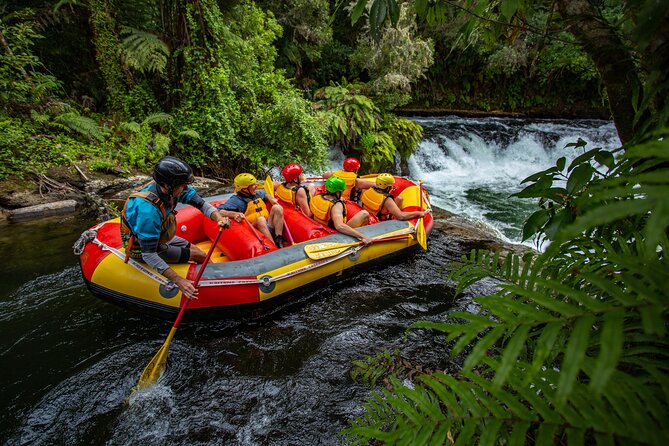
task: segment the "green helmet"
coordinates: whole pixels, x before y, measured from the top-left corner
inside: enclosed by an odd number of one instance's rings
[[[346,188],[346,184],[345,180],[339,177],[335,176],[330,176],[327,180],[325,184],[326,190],[330,193],[343,192]]]

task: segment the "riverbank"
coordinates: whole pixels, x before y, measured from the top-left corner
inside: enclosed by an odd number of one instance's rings
[[[433,116],[437,117],[450,115],[463,117],[482,118],[492,117],[497,118],[505,118],[503,117],[518,118],[553,119],[594,119],[611,120],[610,113],[606,110],[579,110],[579,109],[555,111],[544,109],[506,110],[457,109],[445,107],[425,107],[407,106],[393,111],[400,116],[413,116],[428,117]]]

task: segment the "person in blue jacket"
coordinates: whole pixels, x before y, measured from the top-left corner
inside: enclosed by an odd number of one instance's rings
[[[121,237],[126,250],[126,259],[131,258],[144,262],[176,285],[187,298],[197,298],[198,291],[191,281],[179,276],[167,263],[203,262],[207,255],[196,246],[176,235],[176,215],[175,208],[178,202],[195,206],[208,218],[218,223],[222,228],[230,227],[229,215],[218,210],[199,196],[194,188],[190,185],[194,180],[192,169],[185,162],[175,157],[167,156],[158,161],[153,172],[153,182],[141,190],[130,195],[126,201],[121,216]]]

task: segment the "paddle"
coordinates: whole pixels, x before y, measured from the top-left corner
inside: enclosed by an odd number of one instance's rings
[[[265,180],[264,187],[263,187],[265,191],[270,197],[274,198],[274,186],[273,181],[269,175],[268,174]]]
[[[314,260],[318,260],[331,257],[341,253],[346,250],[352,247],[358,246],[363,244],[363,242],[359,241],[357,242],[347,243],[325,242],[307,245],[303,248],[308,257]],[[381,237],[372,239],[372,243],[390,241],[411,238],[413,234],[401,234],[399,235]]]
[[[423,217],[420,217],[417,224],[416,229],[416,238],[421,247],[425,250],[427,250],[427,238],[426,231],[424,226]],[[420,180],[419,183],[420,203],[420,207],[423,211],[423,191],[422,180]]]
[[[138,382],[131,392],[146,389],[155,383],[160,377],[166,368],[166,364],[168,349],[171,341],[191,300],[192,299],[186,298],[173,325],[169,333],[167,338],[162,346],[154,356],[144,370]],[[222,234],[223,229],[221,226],[218,233],[209,250],[193,283],[194,286],[197,287],[206,266]]]

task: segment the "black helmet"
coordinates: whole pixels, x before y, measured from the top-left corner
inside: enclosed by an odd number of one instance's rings
[[[156,182],[160,184],[165,184],[172,187],[185,184],[189,184],[193,182],[194,178],[192,170],[184,161],[172,156],[166,156],[159,160],[154,169],[153,177]]]

